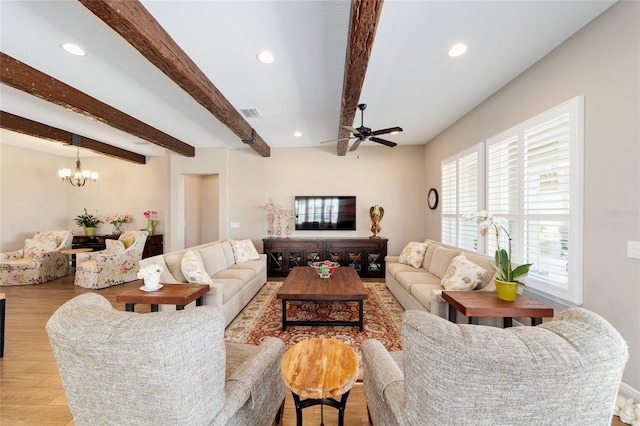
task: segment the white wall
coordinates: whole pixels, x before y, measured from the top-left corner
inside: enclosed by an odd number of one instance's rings
[[[57,171],[62,168],[74,166],[75,158],[65,157],[24,149],[13,145],[2,143],[0,147],[0,219],[0,251],[14,250],[24,247],[24,239],[32,236],[37,230],[56,229],[70,229],[77,235],[84,235],[83,229],[77,226],[73,220],[86,207],[88,211],[103,217],[110,214],[130,214],[135,221],[124,225],[122,229],[137,229],[146,228],[146,220],[142,213],[147,210],[159,211],[159,222],[155,233],[163,233],[165,228],[166,190],[166,157],[149,158],[145,166],[106,157],[84,157],[81,150],[80,157],[84,168],[97,171],[101,174],[98,182],[78,188],[63,182],[57,177]],[[112,225],[102,223],[97,230],[99,234],[111,233]]]
[[[426,145],[424,154],[426,186],[440,187],[440,163],[442,159],[578,95],[585,95],[585,122],[584,259],[584,306],[602,315],[618,329],[629,344],[630,358],[623,380],[636,389],[640,388],[640,260],[626,258],[627,240],[640,240],[640,3],[624,1],[618,3],[544,58]],[[440,210],[425,214],[426,237],[440,239]]]
[[[240,229],[230,229],[229,238],[252,238],[260,251],[262,244],[261,239],[266,237],[266,211],[261,208],[269,197],[286,209],[294,209],[294,195],[355,195],[357,206],[356,231],[293,231],[292,237],[308,236],[317,237],[368,237],[372,235],[369,208],[377,203],[384,208],[385,214],[382,220],[380,236],[389,239],[388,250],[389,254],[398,254],[407,242],[423,239],[422,218],[426,204],[423,171],[422,146],[398,147],[367,146],[363,145],[355,152],[339,158],[334,147],[312,148],[271,149],[271,158],[263,158],[248,149],[230,151],[229,185],[232,189],[229,200],[229,222],[240,222]]]
[[[0,252],[17,250],[24,247],[24,239],[33,237],[34,233],[40,230],[54,230],[69,229],[67,217],[69,206],[69,195],[66,187],[57,176],[58,169],[72,166],[76,159],[66,159],[39,152],[27,150],[13,145],[0,144]],[[28,161],[16,161],[16,159],[28,159]]]

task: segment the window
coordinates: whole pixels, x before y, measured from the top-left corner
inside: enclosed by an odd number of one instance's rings
[[[534,263],[526,280],[529,289],[578,304],[582,303],[582,219],[584,98],[578,97],[486,140],[486,186],[474,184],[471,175],[481,172],[481,163],[475,165],[467,153],[442,162],[443,190],[451,189],[453,196],[443,198],[443,242],[465,248],[471,248],[483,253],[494,253],[497,245],[493,236],[481,235],[474,222],[471,230],[461,224],[458,215],[485,209],[491,214],[503,217],[509,221],[508,230],[512,238],[512,252],[514,263]],[[478,247],[472,247],[470,243],[474,232]],[[445,174],[445,168],[452,168],[453,160],[458,168]],[[472,200],[476,200],[484,208],[473,208]],[[454,173],[456,186],[451,183]]]

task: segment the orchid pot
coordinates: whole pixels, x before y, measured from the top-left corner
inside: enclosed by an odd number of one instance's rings
[[[496,287],[497,298],[501,300],[508,301],[515,301],[517,297],[518,293],[518,287],[520,284],[513,282],[502,281],[494,277],[494,280]]]

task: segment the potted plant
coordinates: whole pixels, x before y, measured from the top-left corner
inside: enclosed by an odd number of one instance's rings
[[[102,222],[98,217],[91,214],[86,210],[88,209],[84,208],[84,213],[79,215],[74,219],[77,225],[84,228],[85,235],[91,236],[95,235],[95,231],[97,226]]]
[[[528,273],[532,264],[523,264],[513,268],[512,264],[511,239],[510,235],[506,228],[508,222],[505,218],[489,215],[486,210],[477,213],[467,214],[462,216],[463,220],[477,220],[481,229],[486,229],[493,228],[495,231],[497,248],[495,254],[494,261],[488,261],[496,271],[496,276],[494,279],[496,286],[497,297],[503,300],[512,301],[516,299],[517,295],[518,285],[525,286],[526,284],[518,279]],[[500,248],[500,231],[504,232],[507,238],[507,249]]]
[[[144,288],[141,288],[145,291],[153,291],[157,290],[162,286],[159,282],[160,276],[164,270],[160,265],[156,264],[152,264],[140,269],[137,273],[137,278],[143,280],[145,284]]]

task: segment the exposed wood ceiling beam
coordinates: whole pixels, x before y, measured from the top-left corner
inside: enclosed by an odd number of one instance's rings
[[[0,127],[23,134],[55,142],[61,142],[65,144],[78,146],[111,157],[128,161],[139,164],[145,164],[147,160],[145,156],[132,152],[101,142],[82,136],[80,138],[80,144],[74,143],[73,138],[74,134],[70,132],[43,124],[32,120],[9,113],[4,111],[0,111]]]
[[[85,115],[110,126],[138,137],[170,150],[188,157],[195,157],[195,148],[136,119],[70,86],[34,68],[27,65],[0,51],[0,82],[75,112]]]
[[[341,126],[352,126],[353,124],[374,40],[377,27],[383,4],[383,0],[352,0],[351,21],[349,33],[349,42],[346,54],[345,68],[338,138],[343,140],[338,141],[337,152],[338,156],[345,156],[347,151],[351,132]]]
[[[83,5],[118,33],[145,57],[213,115],[241,139],[263,157],[270,157],[270,147],[255,131],[251,126],[171,37],[139,1],[121,0],[79,0]]]

